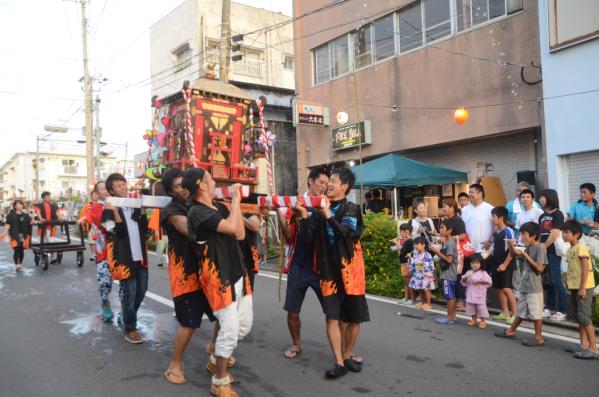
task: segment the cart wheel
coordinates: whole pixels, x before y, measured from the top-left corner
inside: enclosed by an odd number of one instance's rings
[[[45,272],[49,267],[49,263],[50,261],[49,259],[49,255],[45,254],[43,255],[42,256],[42,268]]]
[[[61,252],[57,253],[57,255],[56,260],[59,265],[62,262],[63,254],[64,253]]]
[[[40,255],[39,253],[35,253],[34,256],[34,261],[36,266],[39,266],[40,260]]]
[[[84,256],[83,252],[77,252],[77,267],[81,268],[83,266],[84,260]]]

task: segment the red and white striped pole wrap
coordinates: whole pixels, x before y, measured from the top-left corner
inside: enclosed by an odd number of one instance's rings
[[[278,208],[282,208],[286,207],[290,208],[294,208],[300,198],[304,200],[305,206],[307,208],[321,208],[325,205],[327,200],[326,196],[285,196],[273,195],[271,196],[264,196],[258,197],[258,205],[262,207]]]
[[[197,167],[197,162],[196,157],[191,119],[191,110],[192,88],[185,88],[181,90],[185,101],[185,112],[184,116],[185,132],[185,137],[188,160],[191,162],[193,167]]]
[[[274,194],[274,185],[272,167],[270,160],[269,147],[266,143],[264,146],[265,158],[267,165],[267,170],[269,189],[269,194]],[[266,129],[264,119],[263,108],[264,110],[264,105],[260,99],[257,99],[256,102],[258,110],[259,115],[259,119],[261,131],[262,142],[267,142]]]
[[[217,187],[216,190],[217,199],[221,200],[224,199],[230,199],[231,197],[231,187]],[[250,191],[250,187],[247,185],[243,185],[240,187],[241,199],[249,197]]]

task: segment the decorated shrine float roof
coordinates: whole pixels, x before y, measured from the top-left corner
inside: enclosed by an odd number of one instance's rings
[[[241,89],[233,84],[223,82],[219,80],[211,79],[202,77],[194,82],[192,85],[192,95],[200,95],[208,97],[218,97],[225,99],[249,103],[253,100]],[[162,103],[168,104],[183,99],[183,94],[179,91],[162,99]]]

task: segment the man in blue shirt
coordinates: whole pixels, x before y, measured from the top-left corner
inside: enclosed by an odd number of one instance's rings
[[[568,220],[575,220],[581,224],[583,228],[583,233],[588,234],[593,227],[594,223],[596,209],[598,202],[594,199],[596,190],[595,185],[591,183],[583,183],[580,187],[580,199],[571,206],[567,213],[568,215]]]

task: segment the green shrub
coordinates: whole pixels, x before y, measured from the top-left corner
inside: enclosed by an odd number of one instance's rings
[[[398,298],[403,297],[403,280],[401,276],[398,253],[390,249],[392,243],[388,241],[396,237],[396,224],[393,218],[383,214],[368,213],[364,218],[365,228],[361,240],[366,270],[366,288],[368,293],[372,294]]]

